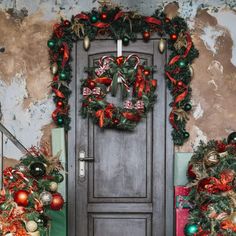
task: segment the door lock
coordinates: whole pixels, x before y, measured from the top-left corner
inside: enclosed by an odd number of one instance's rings
[[[80,151],[79,154],[79,159],[78,157],[79,163],[79,174],[80,178],[84,178],[85,176],[85,162],[94,162],[94,158],[90,157],[86,157],[85,152],[86,151]]]

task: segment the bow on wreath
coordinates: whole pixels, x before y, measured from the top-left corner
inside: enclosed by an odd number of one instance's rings
[[[83,89],[83,94],[84,96],[88,96],[93,94],[94,95],[100,95],[101,91],[101,88],[97,87],[95,87],[95,88],[91,90],[90,88],[86,87],[84,88]]]

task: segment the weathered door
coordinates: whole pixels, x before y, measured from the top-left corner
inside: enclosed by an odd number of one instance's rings
[[[170,147],[167,151],[166,132],[169,132],[166,123],[167,98],[164,74],[166,55],[158,53],[158,40],[152,40],[147,43],[140,40],[123,49],[124,56],[133,53],[139,55],[147,64],[156,66],[156,72],[154,76],[158,81],[158,100],[153,111],[149,113],[147,118],[138,124],[134,132],[127,132],[108,129],[102,130],[87,119],[82,119],[79,112],[81,104],[80,79],[86,76],[83,68],[93,65],[99,57],[106,55],[116,55],[116,43],[111,40],[97,40],[92,43],[89,51],[85,52],[81,42],[76,45],[74,52],[74,78],[71,87],[73,91],[71,102],[72,129],[69,134],[68,142],[69,164],[69,188],[68,192],[69,216],[69,236],[157,236],[172,235],[172,201],[171,197],[172,161],[167,163],[167,158],[171,160],[172,146],[170,141]],[[80,177],[80,163],[78,159],[80,151],[85,151],[87,157],[93,157],[95,162],[85,162],[85,177]],[[119,98],[109,98],[118,103]],[[167,139],[171,139],[169,134]]]

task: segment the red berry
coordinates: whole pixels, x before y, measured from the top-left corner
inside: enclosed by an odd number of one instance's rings
[[[144,70],[144,74],[145,76],[149,76],[150,74],[150,70]]]
[[[171,34],[170,37],[172,40],[177,40],[177,35],[175,34]]]
[[[57,103],[57,107],[62,107],[63,106],[63,102],[62,101],[58,101]]]
[[[104,20],[108,19],[107,18],[107,13],[102,13],[101,15],[101,19]]]
[[[92,80],[89,80],[87,83],[88,87],[91,89],[95,88],[96,86],[96,82]]]

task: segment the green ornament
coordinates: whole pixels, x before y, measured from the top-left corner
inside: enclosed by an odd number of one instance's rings
[[[122,40],[123,43],[126,47],[128,45],[130,40],[129,37],[125,36],[124,36]]]
[[[49,48],[53,48],[55,45],[55,41],[53,40],[48,40],[48,43],[47,44]]]
[[[59,80],[65,80],[69,77],[67,77],[67,73],[62,71],[60,74],[59,78],[61,79]]]
[[[64,178],[64,176],[60,173],[53,173],[52,176],[55,182],[59,183],[63,182]]]
[[[184,60],[180,60],[178,63],[178,64],[180,68],[184,68],[186,65],[185,61]]]
[[[185,236],[192,236],[198,232],[198,225],[196,224],[186,224],[185,228],[184,229]]]
[[[90,19],[92,23],[96,23],[98,20],[98,19],[96,15],[92,15]]]
[[[192,109],[192,105],[190,103],[186,103],[188,104],[185,104],[184,109],[186,111],[190,111]]]
[[[190,135],[186,130],[183,134],[185,139],[187,139],[191,136]]]
[[[58,115],[57,120],[58,125],[62,125],[64,122],[63,117],[59,116]]]

